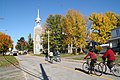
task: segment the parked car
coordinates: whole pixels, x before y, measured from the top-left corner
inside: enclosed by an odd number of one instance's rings
[[[17,56],[18,55],[18,51],[13,51],[13,56]]]
[[[6,52],[5,55],[10,55],[10,52]]]

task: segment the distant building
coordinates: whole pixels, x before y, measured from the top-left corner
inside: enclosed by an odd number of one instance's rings
[[[111,31],[111,35],[112,37],[113,38],[109,39],[109,43],[112,44],[112,48],[114,52],[119,52],[120,54],[120,26],[116,28]]]
[[[118,43],[120,46],[120,26],[116,28],[111,31],[111,34],[112,38],[110,39],[109,40],[110,43],[112,43],[112,47],[118,47]]]
[[[43,30],[42,32],[42,28],[40,24],[41,20],[39,16],[39,8],[38,10],[38,14],[36,19],[35,20],[34,34],[34,54],[38,54],[42,53],[43,46],[42,41],[42,37],[41,37]]]

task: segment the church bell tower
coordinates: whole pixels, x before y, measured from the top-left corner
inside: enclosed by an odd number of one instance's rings
[[[34,54],[38,54],[42,53],[43,48],[41,34],[42,36],[42,28],[40,24],[41,20],[39,16],[39,10],[38,8],[37,18],[35,20],[34,35]]]

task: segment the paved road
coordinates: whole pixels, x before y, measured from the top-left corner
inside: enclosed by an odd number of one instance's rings
[[[104,74],[101,76],[89,75],[85,73],[82,70],[81,72],[81,68],[82,62],[80,61],[76,61],[63,59],[62,62],[58,63],[60,62],[55,62],[52,64],[46,61],[45,61],[43,57],[31,56],[26,56],[28,55],[24,56],[25,55],[21,56],[17,56],[16,58],[19,60],[20,64],[19,69],[21,69],[24,73],[25,80],[43,80],[41,79],[48,80],[120,80],[120,77],[116,77],[111,75],[104,75]],[[76,69],[78,70],[75,70]]]
[[[21,70],[13,66],[9,66],[11,67],[0,67],[0,80],[25,80],[24,72]]]
[[[21,65],[20,65],[23,70],[25,71],[24,75],[25,75],[26,80],[40,80],[44,78],[44,79],[49,80],[119,80],[120,78],[112,76],[113,75],[104,75],[100,77],[98,76],[93,75],[89,75],[81,71],[80,72],[82,63],[77,61],[65,60],[67,59],[62,60],[62,62],[60,63],[55,62],[52,64],[46,61],[44,61],[44,58],[35,56],[17,56],[17,58],[20,62]],[[75,70],[76,67],[79,70]]]

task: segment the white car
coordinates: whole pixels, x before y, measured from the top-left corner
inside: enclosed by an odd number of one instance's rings
[[[10,52],[6,52],[5,55],[10,55]]]

